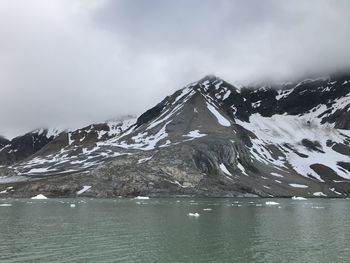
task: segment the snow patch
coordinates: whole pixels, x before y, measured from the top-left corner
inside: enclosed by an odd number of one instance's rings
[[[87,191],[92,187],[90,186],[82,186],[84,187],[75,194],[79,195]]]
[[[285,177],[281,175],[273,172],[270,174],[273,175],[273,176],[282,178]]]
[[[232,176],[232,174],[231,174],[223,163],[222,162],[219,166],[222,171],[226,174]]]
[[[308,186],[306,185],[291,183],[293,184],[288,184],[292,187],[297,188],[308,188]]]
[[[148,161],[152,159],[153,156],[149,156],[151,157],[143,158],[138,160],[138,164],[140,164]]]
[[[247,174],[245,169],[242,164],[238,162],[237,167],[241,170],[244,175],[248,176],[248,174]]]
[[[182,136],[184,136],[184,137],[199,138],[206,136],[208,134],[201,134],[199,130],[194,130],[192,131],[191,131],[187,134]]]
[[[215,107],[207,102],[207,107],[210,111],[216,118],[220,125],[227,127],[230,127],[231,125],[229,121],[219,113]]]
[[[231,94],[231,90],[227,90],[222,99],[222,100],[226,100],[230,95]]]

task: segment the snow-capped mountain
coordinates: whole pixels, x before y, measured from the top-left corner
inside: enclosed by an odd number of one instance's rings
[[[40,129],[33,131],[21,136],[15,138],[10,141],[0,137],[0,165],[5,165],[11,164],[31,156],[39,150],[57,137],[60,131],[55,129]]]
[[[51,196],[74,196],[78,193],[90,196],[149,195],[158,196],[181,195],[216,196],[315,196],[342,197],[350,195],[350,75],[342,75],[271,86],[249,87],[236,87],[215,76],[208,76],[179,90],[137,118],[131,118],[89,126],[69,132],[36,131],[17,138],[24,142],[0,140],[0,162],[3,166],[0,171],[0,191],[7,195],[28,196],[39,192]],[[27,145],[23,151],[20,145]],[[89,189],[82,193],[80,189]]]

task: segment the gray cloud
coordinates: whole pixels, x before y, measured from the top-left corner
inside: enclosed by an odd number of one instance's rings
[[[350,18],[348,14],[350,2],[346,0],[275,1],[271,0],[183,0],[171,1],[165,0],[141,1],[117,0],[61,0],[43,1],[5,0],[0,2],[0,90],[1,94],[0,113],[0,133],[10,137],[38,127],[51,126],[75,127],[127,114],[139,114],[175,90],[210,73],[216,74],[230,81],[247,82],[269,78],[276,80],[291,78],[311,72],[328,72],[350,65],[349,38]]]

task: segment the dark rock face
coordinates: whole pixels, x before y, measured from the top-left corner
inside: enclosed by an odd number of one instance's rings
[[[322,149],[322,144],[321,146],[320,142],[316,141],[311,141],[307,139],[303,139],[301,142],[303,146],[304,145],[309,151],[314,151],[322,153],[324,153],[324,151]]]
[[[5,138],[0,136],[0,149],[5,146],[9,143],[9,140],[5,139]]]
[[[8,196],[28,197],[41,193],[51,197],[73,197],[79,195],[98,197],[131,196],[139,195],[156,196],[261,196],[265,197],[314,196],[342,197],[350,195],[349,153],[350,149],[349,115],[350,99],[350,76],[343,74],[326,78],[271,86],[249,87],[238,88],[214,76],[208,76],[174,93],[136,119],[90,125],[75,131],[63,132],[52,137],[37,135],[26,135],[17,142],[3,142],[5,150],[0,151],[1,164],[13,164],[0,169],[0,191],[5,191]],[[92,186],[85,193],[79,193],[84,186]],[[19,153],[9,152],[14,145]],[[11,192],[6,192],[7,187],[13,187]]]
[[[11,164],[22,160],[32,155],[38,151],[54,139],[54,136],[47,136],[47,130],[42,130],[44,131],[32,132],[15,138],[10,141],[5,141],[1,144],[3,144],[2,148],[0,152],[0,164]]]
[[[136,126],[138,127],[142,125],[159,116],[159,115],[163,109],[165,105],[164,106],[164,102],[157,104],[156,106],[148,110],[144,113],[137,119]]]

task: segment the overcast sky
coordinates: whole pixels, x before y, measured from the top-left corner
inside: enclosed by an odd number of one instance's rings
[[[310,71],[330,71],[350,65],[350,0],[299,0],[289,1],[275,0],[72,0],[0,0],[0,134],[10,138],[38,127],[55,126],[74,128],[128,114],[140,114],[179,88],[208,74],[215,74],[231,82],[245,83],[266,78],[277,80],[291,78]]]

